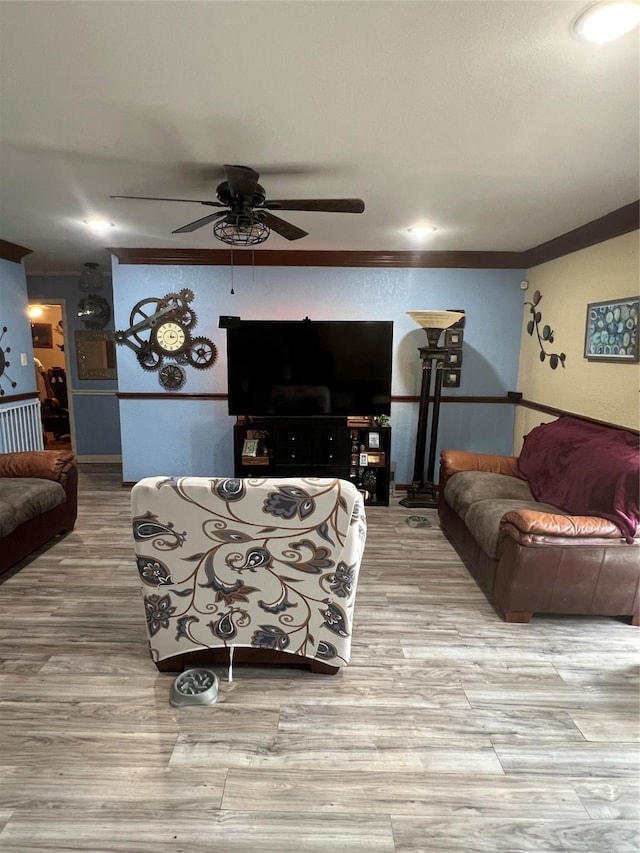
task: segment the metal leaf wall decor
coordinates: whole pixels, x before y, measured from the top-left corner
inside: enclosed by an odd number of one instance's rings
[[[549,325],[544,325],[541,330],[542,317],[541,312],[537,309],[542,297],[539,291],[535,291],[531,301],[523,303],[530,306],[530,313],[532,317],[527,324],[527,332],[531,337],[536,332],[540,348],[540,360],[543,362],[548,359],[551,368],[555,370],[559,364],[564,368],[565,366],[566,354],[563,352],[558,353],[545,351],[545,343],[552,344],[554,341],[554,333]]]

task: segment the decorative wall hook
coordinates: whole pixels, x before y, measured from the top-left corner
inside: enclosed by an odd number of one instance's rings
[[[527,324],[527,332],[531,337],[536,332],[540,348],[540,359],[543,363],[548,357],[551,369],[556,369],[559,363],[564,369],[565,365],[566,355],[564,352],[558,353],[550,353],[545,350],[544,345],[546,343],[552,344],[554,341],[554,333],[549,325],[545,325],[540,330],[540,325],[542,321],[542,316],[538,308],[542,296],[539,291],[535,291],[531,301],[523,303],[530,306],[530,313],[532,317]]]
[[[0,347],[0,377],[6,378],[12,388],[16,388],[18,383],[11,379],[6,371],[6,368],[10,367],[10,362],[6,356],[11,352],[11,348],[9,346]],[[3,326],[0,335],[0,342],[8,330],[6,326]],[[5,390],[0,386],[0,396],[5,396]]]

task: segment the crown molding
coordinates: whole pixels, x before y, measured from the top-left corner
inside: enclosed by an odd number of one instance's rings
[[[242,249],[232,251],[228,249],[148,248],[107,247],[121,264],[162,265],[320,267],[419,268],[527,269],[637,229],[640,225],[640,201],[635,201],[558,237],[522,252],[472,251],[318,251],[292,250]]]
[[[10,261],[16,263],[21,263],[23,257],[34,252],[31,249],[0,239],[0,259]]]
[[[412,252],[396,251],[316,251],[294,250],[260,250],[242,249],[233,251],[233,260],[229,249],[133,248],[109,247],[109,251],[123,264],[175,265],[260,266],[330,267],[427,268],[521,268],[522,253],[513,252],[449,251]]]
[[[551,240],[531,248],[523,253],[524,265],[527,269],[572,253],[596,244],[639,229],[640,225],[640,201],[637,200],[629,204]]]

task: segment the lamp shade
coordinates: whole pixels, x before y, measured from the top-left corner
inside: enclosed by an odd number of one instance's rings
[[[463,312],[446,310],[423,310],[421,311],[414,311],[406,312],[418,325],[425,329],[438,329],[442,330],[450,327],[466,316]]]

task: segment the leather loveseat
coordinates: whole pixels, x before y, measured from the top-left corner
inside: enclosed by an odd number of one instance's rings
[[[551,423],[538,426],[526,436],[520,457],[473,453],[448,449],[441,452],[439,507],[440,526],[462,556],[474,579],[508,622],[528,622],[533,613],[583,614],[631,617],[634,626],[640,624],[640,573],[638,437],[636,433],[564,416]]]
[[[74,528],[77,512],[77,471],[74,454],[64,449],[0,454],[0,576],[29,554],[59,534],[68,532]]]

